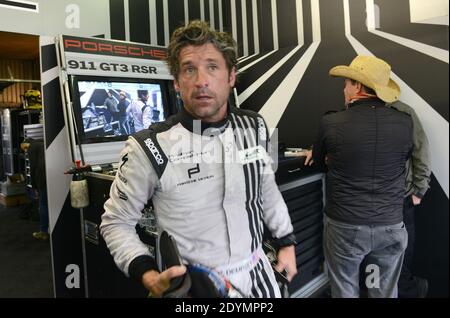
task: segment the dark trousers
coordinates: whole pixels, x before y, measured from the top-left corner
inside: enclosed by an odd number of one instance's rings
[[[408,234],[408,245],[406,250],[402,268],[398,284],[398,294],[400,298],[414,298],[418,297],[418,288],[417,283],[411,270],[413,263],[415,236],[415,208],[412,201],[412,196],[407,196],[404,201],[403,214],[403,218]]]

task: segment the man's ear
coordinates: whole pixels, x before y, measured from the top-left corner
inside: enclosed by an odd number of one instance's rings
[[[229,77],[229,83],[231,88],[233,88],[235,86],[236,80],[237,75],[236,68],[237,67],[233,66],[230,72]]]
[[[173,82],[173,83],[175,91],[178,92],[180,91],[180,87],[178,82],[175,78]]]
[[[361,82],[356,82],[356,86],[357,90],[358,93],[363,92],[364,92],[363,84],[359,83]]]

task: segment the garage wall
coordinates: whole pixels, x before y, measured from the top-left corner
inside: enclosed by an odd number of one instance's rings
[[[97,35],[109,37],[109,0],[34,0],[20,1],[20,0],[1,1],[0,10],[0,31],[5,31],[29,34],[53,36],[60,34],[88,36],[92,36]]]
[[[0,58],[0,79],[8,79],[12,76],[16,79],[32,79],[34,80],[39,79],[40,74],[39,65],[39,60],[30,60],[8,59]],[[28,90],[40,84],[36,84],[27,82],[19,82],[21,83],[16,83],[9,86],[0,91],[0,108],[11,107],[22,107],[22,95]],[[10,75],[9,69],[11,71]]]

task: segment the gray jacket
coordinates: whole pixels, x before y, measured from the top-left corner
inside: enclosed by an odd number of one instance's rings
[[[413,150],[411,158],[407,161],[406,172],[407,170],[406,183],[406,197],[413,194],[420,198],[424,196],[429,187],[431,170],[431,163],[428,139],[424,131],[420,121],[414,109],[401,101],[397,101],[389,105],[400,111],[408,114],[411,116],[413,123]]]

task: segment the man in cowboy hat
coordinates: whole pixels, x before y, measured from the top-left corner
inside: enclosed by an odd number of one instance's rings
[[[324,253],[329,272],[333,297],[359,297],[359,272],[361,263],[365,260],[367,277],[368,297],[397,297],[397,284],[408,239],[402,216],[405,188],[406,162],[410,156],[413,148],[412,135],[412,121],[409,115],[386,105],[399,99],[400,91],[399,87],[390,77],[391,67],[381,59],[369,56],[357,56],[349,66],[336,66],[330,70],[330,75],[344,78],[344,88],[345,106],[347,110],[327,115],[322,118],[318,139],[314,145],[313,158],[320,168],[327,169],[327,196],[325,213],[324,240]]]

